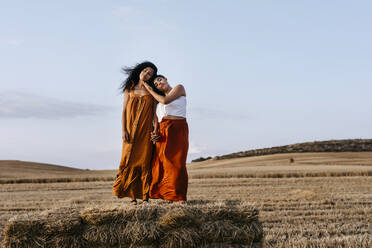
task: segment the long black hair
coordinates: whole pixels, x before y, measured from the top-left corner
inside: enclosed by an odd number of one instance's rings
[[[154,73],[152,77],[147,83],[153,88],[155,88],[154,84],[153,86],[153,81],[157,73],[157,67],[152,62],[146,61],[136,65],[133,67],[124,67],[122,68],[122,72],[128,76],[122,83],[119,89],[123,92],[126,90],[130,90],[135,87],[138,83],[139,81],[139,77],[142,70],[148,67],[152,68],[154,71]]]
[[[166,79],[166,77],[160,74],[159,74],[155,76],[152,81],[152,84],[155,92],[162,96],[165,96],[165,93],[157,89],[157,88],[154,83],[155,79],[159,77],[162,78]]]

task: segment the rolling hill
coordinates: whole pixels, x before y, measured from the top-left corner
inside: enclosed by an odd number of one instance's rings
[[[17,179],[32,179],[41,178],[45,179],[54,178],[73,178],[92,177],[113,176],[113,171],[109,170],[101,170],[93,171],[74,168],[65,166],[43,163],[22,161],[18,160],[0,160],[0,180]]]
[[[226,159],[247,157],[256,156],[260,156],[274,154],[287,153],[324,152],[372,152],[372,139],[345,139],[343,140],[337,140],[319,141],[299,143],[289,145],[272,147],[270,148],[257,149],[239,152],[218,156],[213,157],[214,160],[219,160]],[[193,162],[198,162],[210,159],[212,159],[212,157],[205,158],[201,157],[192,161]]]
[[[202,178],[255,177],[294,177],[321,176],[372,175],[372,140],[340,140],[336,141],[310,142],[278,147],[268,148],[230,154],[200,162],[195,162],[188,164],[188,171],[190,178]],[[0,183],[26,183],[30,182],[37,183],[56,182],[91,181],[112,181],[116,174],[116,170],[83,170],[64,166],[42,163],[20,161],[18,160],[0,160]]]

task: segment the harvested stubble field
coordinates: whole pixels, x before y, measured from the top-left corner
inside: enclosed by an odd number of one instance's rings
[[[223,200],[239,200],[251,205],[259,210],[259,219],[263,226],[265,247],[372,247],[371,229],[372,215],[372,178],[369,173],[372,169],[372,153],[368,152],[361,153],[329,153],[283,154],[216,161],[207,161],[188,165],[190,177],[189,191],[188,196],[190,201]],[[129,199],[119,200],[112,196],[111,191],[112,181],[94,181],[90,182],[0,184],[0,225],[3,230],[8,220],[14,216],[27,213],[36,216],[42,211],[55,211],[61,207],[76,211],[84,211],[88,208],[102,209],[113,208],[121,208],[129,203]],[[116,171],[111,171],[112,175],[104,171],[104,177],[114,176]],[[292,157],[295,163],[289,164],[288,159]],[[355,176],[354,172],[362,172],[361,176]],[[324,176],[317,176],[313,173],[323,173]],[[265,176],[265,173],[280,176]],[[342,172],[348,172],[347,176],[343,176]],[[160,204],[157,200],[152,204]],[[4,238],[3,231],[0,239]],[[52,172],[48,178],[53,177]]]

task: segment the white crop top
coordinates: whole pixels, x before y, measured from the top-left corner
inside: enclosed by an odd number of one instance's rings
[[[168,116],[169,115],[182,117],[186,118],[186,97],[184,96],[180,96],[180,97],[167,104],[165,104],[159,103],[157,107],[157,115],[160,122],[164,116]]]

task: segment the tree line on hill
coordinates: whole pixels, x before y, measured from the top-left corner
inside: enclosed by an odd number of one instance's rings
[[[211,159],[216,160],[247,157],[254,156],[259,156],[275,154],[284,153],[293,153],[316,152],[368,152],[372,151],[372,139],[346,139],[344,140],[339,140],[319,141],[300,143],[282,146],[244,151],[213,157],[202,157],[192,160],[192,162],[199,162]]]

